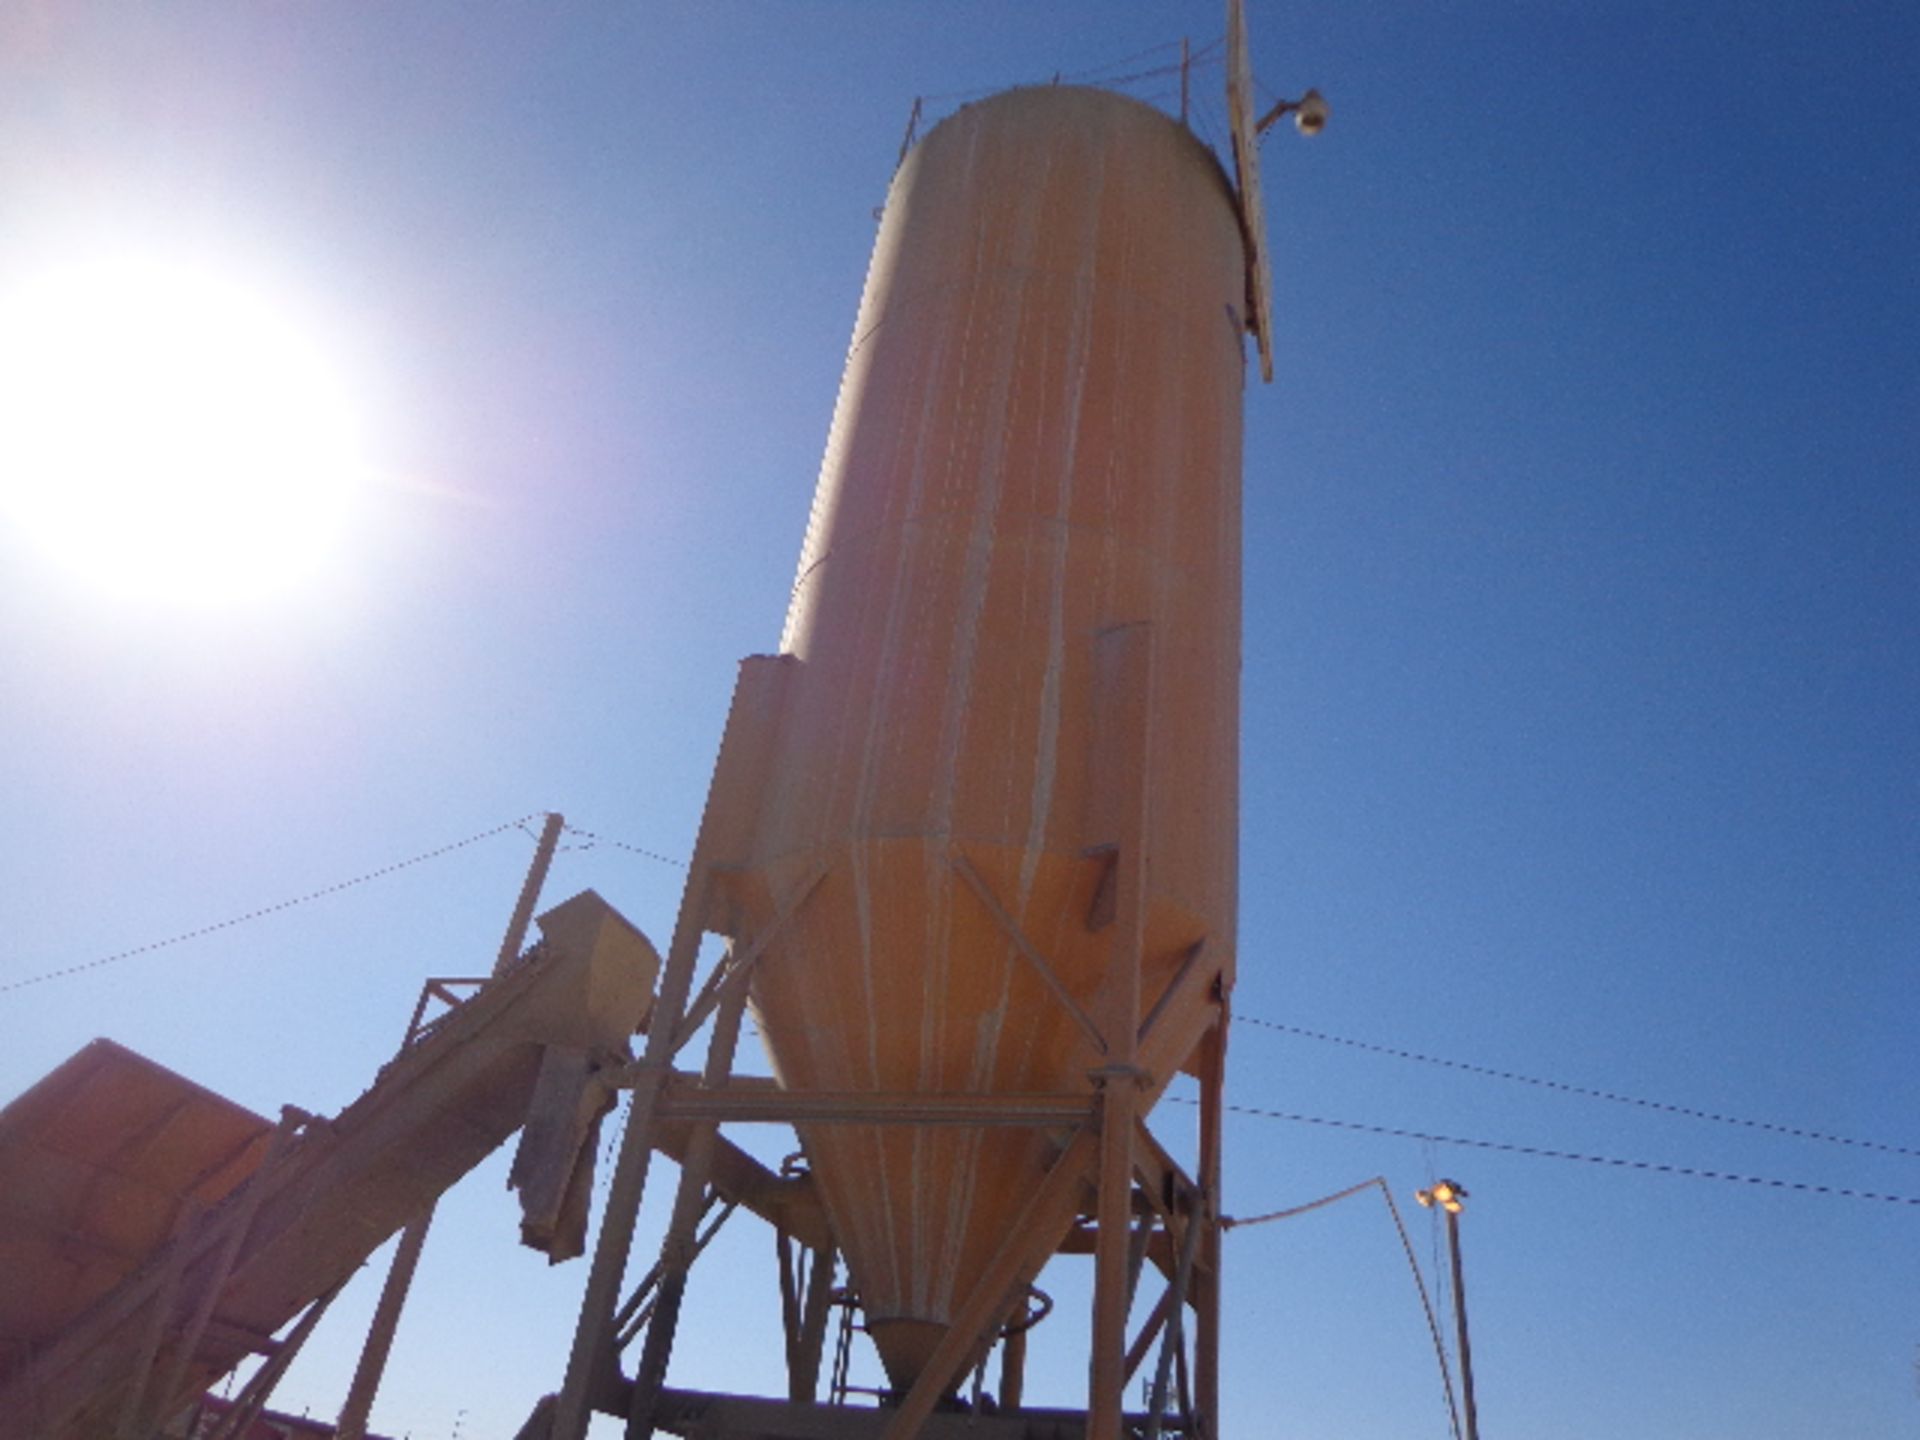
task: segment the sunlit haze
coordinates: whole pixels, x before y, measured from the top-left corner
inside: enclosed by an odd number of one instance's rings
[[[179,264],[140,258],[67,264],[13,280],[0,289],[0,511],[34,543],[90,585],[130,600],[214,607],[288,597],[313,584],[343,541],[363,462],[355,415],[336,365],[288,309],[240,284]]]
[[[1480,1426],[1488,1440],[1920,1440],[1920,343],[1920,4],[1824,0],[1246,0],[1258,109],[1320,89],[1332,116],[1317,139],[1275,123],[1259,145],[1272,273],[1274,384],[1245,352],[1236,962],[1221,1209],[1242,1220],[1222,1240],[1221,1440],[1456,1437],[1435,1353],[1465,1292]],[[1009,84],[1103,84],[1159,108],[1232,169],[1219,1],[220,4],[0,2],[0,777],[0,1107],[102,1036],[259,1115],[340,1113],[391,1063],[428,978],[488,975],[529,870],[541,810],[567,819],[537,914],[590,887],[671,952],[716,764],[746,657],[778,650],[843,381],[870,402],[918,377],[847,367],[864,285],[903,146]],[[511,1440],[566,1375],[591,1260],[556,1265],[525,1245],[510,1142],[440,1198],[368,1430],[398,1440]],[[702,1251],[687,1283],[668,1387],[781,1397],[791,1384],[775,1237],[744,1205]],[[277,1384],[271,1408],[331,1423],[343,1408],[390,1265],[363,1265]],[[1027,1335],[1027,1403],[1078,1409],[1088,1397],[1091,1257],[1065,1254],[1036,1281],[1058,1303]],[[1050,360],[976,415],[981,444],[1076,396],[1067,438],[1149,430]],[[1095,250],[1085,282],[1149,367],[1175,315],[1122,294],[1127,254]],[[655,1155],[620,1300],[658,1260],[681,1172]],[[1148,1124],[1176,1161],[1194,1154],[1195,1085],[1178,1079]],[[724,1135],[777,1173],[799,1143],[788,1128],[728,1123]],[[838,735],[820,763],[855,775],[893,753],[880,729]],[[17,1266],[0,1260],[0,1375],[43,1342],[11,1330]],[[938,362],[957,378],[1010,313],[980,297],[974,336]],[[620,1149],[603,1129],[591,1189],[592,1255]],[[867,1335],[848,1331],[848,1383],[885,1382]],[[0,1218],[55,1199],[0,1172]],[[1160,1298],[1158,1238],[1140,1266],[1138,1324]],[[1446,1177],[1468,1194],[1459,1216],[1416,1200]],[[927,295],[885,320],[914,326],[956,297]],[[1058,773],[1100,762],[1060,728]],[[1009,450],[1005,484],[1054,473]],[[937,472],[902,439],[901,481]],[[1204,795],[1164,795],[1200,825]],[[771,1068],[745,1025],[742,1064]]]

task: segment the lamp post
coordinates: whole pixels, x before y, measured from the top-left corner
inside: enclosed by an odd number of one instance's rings
[[[1416,1198],[1423,1207],[1438,1207],[1446,1213],[1464,1414],[1464,1440],[1478,1440],[1477,1421],[1459,1230],[1459,1218],[1467,1192],[1455,1181],[1443,1179],[1436,1182],[1431,1188],[1417,1191]]]

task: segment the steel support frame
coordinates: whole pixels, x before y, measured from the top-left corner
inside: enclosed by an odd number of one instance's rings
[[[630,1097],[627,1121],[607,1197],[565,1376],[552,1410],[550,1440],[584,1440],[593,1409],[617,1406],[622,1388],[614,1319],[655,1145],[656,1111],[680,1044],[708,914],[715,864],[725,846],[710,789],[651,1019],[642,1060],[629,1069]],[[759,717],[774,708],[780,676],[771,665],[743,664],[716,762],[716,783],[741,754],[754,749],[752,733]],[[696,1129],[685,1158],[690,1162],[695,1148],[708,1149]]]
[[[337,1422],[337,1440],[363,1440],[414,1276],[438,1204],[430,1204],[403,1231],[366,1336],[358,1364]],[[502,939],[490,979],[504,975],[519,958],[565,825],[561,812],[547,813],[536,848]],[[403,1052],[440,1018],[425,1020],[430,998],[455,1009],[464,999],[447,987],[468,984],[485,985],[485,980],[429,979],[423,987],[401,1046]]]
[[[814,1403],[818,1396],[819,1377],[838,1264],[837,1250],[821,1250],[799,1243],[785,1230],[776,1230],[776,1256],[779,1270],[788,1380],[788,1399],[797,1403]]]
[[[799,1123],[1022,1125],[1068,1132],[1056,1159],[955,1313],[921,1376],[888,1415],[884,1440],[913,1440],[946,1392],[988,1355],[1030,1278],[1061,1245],[1077,1215],[1092,1214],[1095,1281],[1086,1440],[1122,1440],[1126,1425],[1150,1423],[1123,1410],[1124,1388],[1158,1337],[1163,1345],[1155,1385],[1163,1402],[1171,1374],[1178,1379],[1187,1436],[1217,1435],[1220,1272],[1219,1193],[1226,1006],[1224,963],[1201,940],[1188,951],[1142,1021],[1148,896],[1152,667],[1150,627],[1119,626],[1097,637],[1096,759],[1111,840],[1087,852],[1110,867],[1088,925],[1110,931],[1108,963],[1091,1011],[1080,1008],[962,851],[949,861],[1012,945],[1092,1041],[1101,1060],[1090,1095],[850,1094],[780,1090],[764,1083],[730,1084],[751,967],[824,879],[818,868],[790,889],[763,931],[727,952],[694,999],[696,964],[721,873],[730,869],[711,800],[694,853],[643,1058],[616,1077],[633,1095],[563,1385],[554,1402],[548,1440],[583,1440],[592,1411],[625,1412],[628,1440],[652,1436],[722,1123],[749,1120]],[[688,1130],[674,1212],[663,1241],[651,1321],[632,1385],[620,1376],[615,1312],[659,1128],[677,1122]],[[836,1259],[816,1249],[803,1315],[790,1258],[783,1267],[782,1304],[787,1319],[790,1399],[813,1398]],[[1201,1091],[1198,1175],[1187,1179],[1144,1130],[1144,1100],[1183,1065],[1197,1072]],[[776,679],[772,666],[744,666],[715,770],[718,778]],[[1150,1252],[1168,1277],[1168,1290],[1130,1345],[1127,1330],[1139,1258]],[[715,1023],[699,1082],[674,1071],[674,1058],[708,1017]],[[1155,1212],[1167,1231],[1163,1246],[1136,1245],[1134,1217]],[[1177,1311],[1194,1311],[1192,1374]],[[1009,1353],[1011,1399],[1018,1400],[1024,1355]],[[1189,988],[1205,985],[1209,997],[1201,1007],[1174,1005]]]
[[[270,1398],[274,1389],[346,1283],[342,1282],[310,1303],[285,1339],[278,1342],[273,1352],[243,1387],[232,1408],[205,1440],[233,1440],[247,1434]]]
[[[172,1418],[193,1359],[207,1336],[237,1331],[218,1317],[219,1300],[251,1236],[252,1224],[279,1161],[312,1116],[295,1106],[283,1106],[257,1167],[233,1192],[211,1209],[186,1196],[159,1262],[126,1283],[13,1377],[5,1391],[7,1400],[35,1394],[103,1335],[146,1309],[140,1347],[127,1372],[127,1387],[112,1433],[116,1440],[147,1440]],[[431,1000],[455,1009],[466,999],[452,987],[481,987],[510,968],[518,956],[565,823],[561,814],[549,814],[490,977],[428,979],[423,986],[400,1049],[404,1051],[445,1016],[425,1017]],[[405,1229],[339,1429],[350,1440],[364,1432],[365,1421],[433,1207]],[[249,1347],[266,1357],[217,1434],[236,1432],[249,1404],[256,1413],[340,1290],[337,1286],[310,1303],[283,1340],[249,1336]],[[184,1292],[192,1296],[189,1313],[179,1314]]]
[[[121,1438],[150,1436],[169,1418],[201,1340],[214,1320],[214,1310],[248,1235],[265,1190],[264,1180],[293,1138],[312,1117],[295,1107],[285,1106],[257,1168],[224,1205],[208,1212],[186,1204],[164,1259],[150,1282],[137,1284],[92,1314],[93,1325],[69,1333],[33,1367],[54,1370],[117,1319],[123,1308],[151,1304],[149,1328],[131,1375],[116,1433]],[[163,1338],[175,1319],[175,1310],[191,1267],[204,1262],[209,1267],[192,1281],[196,1297],[180,1334],[168,1345]],[[34,1376],[23,1377],[30,1394]]]

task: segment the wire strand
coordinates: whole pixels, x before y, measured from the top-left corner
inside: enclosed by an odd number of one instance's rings
[[[91,960],[0,984],[2,994],[53,980],[79,974],[198,939],[330,896],[463,849],[525,825],[533,816],[523,816],[454,842],[313,891],[251,910],[245,913],[166,938]]]
[[[1807,1140],[1916,1158],[1920,1158],[1920,1149],[1732,1115],[1553,1080],[1341,1036],[1237,1013],[1234,1020],[1277,1032],[1368,1052],[1472,1074],[1679,1116]]]
[[[573,848],[583,850],[602,845],[632,853],[664,865],[684,869],[690,868],[688,862],[646,848],[567,824],[564,828],[566,832],[588,841],[587,845]]]
[[[1095,83],[1108,72],[1137,64],[1158,55],[1178,52],[1181,43],[1178,39],[1158,43],[1095,67],[1062,75],[1063,81],[1070,83],[1084,82]]]
[[[1865,1201],[1920,1207],[1920,1197],[1644,1160],[1596,1155],[1517,1143],[1447,1135],[1411,1129],[1270,1110],[1227,1103],[1224,1110],[1245,1116],[1527,1156],[1553,1159],[1690,1178]],[[1179,1103],[1198,1104],[1189,1097],[1167,1097]]]

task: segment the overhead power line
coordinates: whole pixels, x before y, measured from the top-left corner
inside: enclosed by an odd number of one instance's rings
[[[1492,1151],[1779,1190],[1916,1207],[1920,1207],[1920,1196],[1912,1196],[1636,1159],[1605,1156],[1500,1141],[1446,1135],[1424,1131],[1228,1104],[1223,1109],[1245,1116]],[[1197,1104],[1187,1097],[1168,1097],[1181,1103]]]
[[[1920,1149],[1727,1114],[1539,1077],[1336,1035],[1238,1013],[1235,1021],[1285,1034],[1456,1071],[1654,1111],[1796,1138],[1920,1159]]]
[[[1338,1035],[1241,1013],[1234,1016],[1241,1024],[1385,1056],[1644,1109],[1795,1138],[1920,1159],[1920,1149],[1727,1114],[1525,1074]],[[1421,1131],[1230,1105],[1233,1113],[1389,1136],[1754,1186],[1920,1207],[1920,1197],[1719,1171],[1704,1168],[1594,1155],[1506,1142],[1447,1136]],[[541,815],[536,812],[348,879],[185,932],[87,961],[0,983],[0,994],[97,969],[228,930],[356,887],[524,827]],[[566,831],[586,842],[580,851],[602,845],[684,870],[689,862],[612,837],[567,824]]]
[[[664,865],[684,869],[688,869],[688,862],[656,851],[567,824],[564,828],[567,833],[578,837],[589,843],[573,848],[584,850],[602,845],[628,852]]]
[[[321,899],[469,847],[520,827],[535,816],[522,816],[451,843],[298,896],[262,906],[245,913],[163,939],[90,960],[0,984],[0,994],[96,969],[198,939]]]

